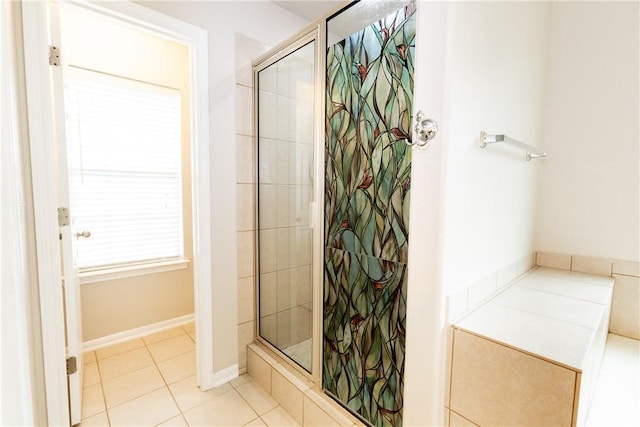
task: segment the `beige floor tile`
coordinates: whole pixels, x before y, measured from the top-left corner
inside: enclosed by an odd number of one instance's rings
[[[265,414],[260,418],[265,422],[267,426],[280,426],[278,427],[287,426],[300,426],[280,405]]]
[[[181,326],[187,333],[191,332],[195,332],[195,322],[192,321]]]
[[[195,357],[195,351],[192,351],[158,363],[158,367],[163,377],[167,384],[170,384],[188,377],[196,373]]]
[[[195,345],[193,340],[189,338],[189,336],[183,334],[160,342],[148,345],[148,348],[153,358],[156,362],[160,362],[188,352],[195,350]]]
[[[166,386],[158,370],[155,365],[152,365],[103,382],[103,387],[106,403],[108,408],[112,408],[118,405],[133,399],[144,395],[150,392]]]
[[[243,374],[233,380],[230,381],[231,385],[236,388],[250,381],[252,381],[252,378],[247,374]]]
[[[83,386],[84,388],[98,384],[101,382],[97,362],[93,362],[89,363],[85,363],[83,367]]]
[[[158,425],[158,426],[175,427],[188,427],[188,425],[186,421],[182,415],[177,416]]]
[[[242,426],[245,427],[265,427],[267,426],[263,421],[261,418],[257,418]]]
[[[184,413],[185,418],[190,426],[224,426],[228,427],[237,426],[241,426],[254,419],[258,416],[235,390],[230,391]]]
[[[98,364],[102,381],[106,381],[153,364],[153,360],[146,347],[142,347],[102,360],[98,360]]]
[[[186,333],[183,328],[178,326],[176,327],[160,331],[156,333],[151,334],[142,338],[146,345],[149,345],[182,335]]]
[[[168,386],[177,403],[182,412],[186,411],[204,403],[205,402],[230,391],[234,389],[227,383],[219,387],[206,391],[206,392],[199,389],[196,384],[195,376],[192,376]]]
[[[83,419],[81,423],[80,422],[80,427],[100,427],[109,426],[109,422],[106,410],[90,417]]]
[[[250,381],[237,387],[236,390],[249,404],[256,413],[261,416],[263,414],[278,406],[278,403],[261,387],[254,381]]]
[[[153,426],[168,420],[180,414],[180,412],[167,388],[162,388],[113,408],[107,409],[112,426]]]
[[[82,358],[84,364],[85,364],[97,361],[96,360],[96,356],[95,351],[88,351],[83,353]]]
[[[82,398],[82,419],[84,419],[105,411],[105,406],[101,383],[96,385],[84,388]]]
[[[124,353],[137,348],[144,347],[144,341],[140,338],[135,338],[137,339],[130,340],[117,344],[99,349],[95,351],[98,360],[105,359],[119,354]]]

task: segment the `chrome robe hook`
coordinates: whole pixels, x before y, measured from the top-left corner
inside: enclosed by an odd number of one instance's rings
[[[419,110],[415,117],[416,122],[414,128],[415,131],[418,136],[418,141],[408,144],[411,145],[416,145],[421,147],[427,145],[436,135],[438,130],[438,126],[437,122],[433,119],[429,118],[424,119],[424,114],[422,110]]]

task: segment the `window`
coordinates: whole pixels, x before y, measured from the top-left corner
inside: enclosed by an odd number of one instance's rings
[[[65,84],[65,97],[67,116],[67,149],[71,212],[76,232],[91,231],[90,239],[79,237],[74,247],[77,267],[83,272],[183,258],[180,94],[178,90],[75,68],[68,68]]]

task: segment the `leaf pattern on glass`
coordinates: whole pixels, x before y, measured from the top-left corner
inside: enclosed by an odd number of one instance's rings
[[[406,290],[411,162],[411,148],[404,142],[411,139],[415,28],[414,5],[408,6],[333,45],[327,51],[325,202],[325,246],[323,318],[323,387],[339,402],[374,426],[402,426],[406,310]]]

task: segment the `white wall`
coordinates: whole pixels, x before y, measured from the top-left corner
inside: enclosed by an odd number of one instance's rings
[[[33,233],[29,230],[33,220],[33,208],[28,190],[29,182],[28,151],[26,147],[26,118],[23,81],[18,77],[24,74],[23,55],[20,40],[20,5],[16,2],[2,2],[0,6],[0,114],[0,198],[2,205],[0,212],[0,425],[39,425],[45,423],[44,393],[40,378],[43,369],[41,354],[42,350],[36,318],[39,306],[37,292]]]
[[[538,164],[524,161],[525,152],[503,146],[479,148],[479,135],[482,130],[506,134],[535,146],[539,145],[548,41],[550,10],[548,3],[466,2],[433,3],[424,1],[420,3],[416,47],[415,110],[423,109],[427,117],[434,117],[440,124],[439,133],[426,149],[414,149],[412,164],[411,241],[407,310],[407,337],[404,420],[407,425],[443,425],[446,308],[444,294],[455,294],[462,311],[466,310],[471,292],[467,287],[480,285],[486,295],[496,290],[500,280],[506,280],[505,270],[514,276],[530,265],[533,248],[535,190]]]
[[[536,218],[535,248],[542,251],[640,261],[640,212],[639,57],[639,2],[554,2],[552,9],[550,56],[543,137],[549,156],[542,164]]]
[[[236,65],[234,60],[235,32],[273,46],[300,30],[306,25],[305,21],[266,1],[251,1],[241,2],[229,1],[197,2],[177,1],[147,2],[139,2],[144,6],[205,29],[209,31],[209,84],[211,155],[212,254],[213,296],[214,364],[214,370],[219,371],[237,364],[238,331],[237,326],[237,268],[238,262],[236,237],[236,166],[235,79]]]
[[[496,289],[496,271],[512,264],[513,279],[519,266],[527,264],[533,250],[536,183],[540,161],[525,162],[525,151],[502,144],[479,148],[479,135],[482,130],[506,135],[531,145],[546,148],[541,136],[541,128],[550,14],[550,4],[546,2],[471,2],[451,4],[449,17],[445,100],[448,116],[446,121],[447,147],[444,247],[444,284],[448,294],[489,277],[489,288]]]

